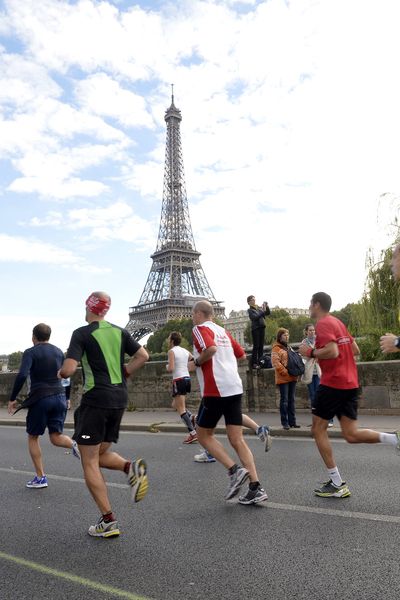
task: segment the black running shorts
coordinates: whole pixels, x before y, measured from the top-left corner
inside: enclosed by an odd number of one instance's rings
[[[174,380],[172,386],[172,397],[173,397],[180,395],[186,396],[185,395],[191,392],[191,381],[190,377],[185,377]]]
[[[74,415],[75,429],[73,439],[80,445],[97,445],[103,442],[112,442],[116,443],[118,441],[120,424],[125,409],[111,409],[101,408],[85,405],[80,405],[75,411]]]
[[[215,428],[221,417],[224,416],[226,426],[227,425],[235,425],[242,426],[242,394],[226,397],[203,397],[199,409],[196,422],[199,427],[211,429]]]
[[[357,415],[359,388],[351,389],[339,389],[330,387],[323,385],[319,385],[316,392],[315,403],[311,413],[325,420],[331,420],[336,416],[339,420],[343,415],[356,421]]]

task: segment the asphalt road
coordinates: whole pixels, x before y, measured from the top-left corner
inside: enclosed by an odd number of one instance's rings
[[[0,504],[2,508],[0,552],[1,600],[101,600],[119,598],[164,600],[203,599],[256,600],[323,599],[354,598],[358,600],[395,599],[400,591],[399,555],[400,523],[400,456],[389,446],[351,446],[339,440],[333,442],[338,464],[352,491],[349,499],[321,499],[313,496],[312,491],[316,483],[326,478],[313,442],[307,439],[274,439],[272,450],[266,454],[256,437],[249,440],[257,462],[260,478],[269,495],[269,501],[256,507],[227,504],[223,499],[228,479],[219,464],[197,464],[191,461],[199,446],[182,446],[182,434],[122,433],[118,449],[124,456],[141,455],[148,461],[151,489],[144,501],[133,507],[122,473],[105,472],[114,508],[123,533],[116,539],[93,539],[87,535],[87,528],[99,517],[83,481],[80,463],[62,449],[53,448],[45,438],[43,444],[49,487],[43,490],[29,490],[24,487],[32,472],[23,428],[0,427]]]

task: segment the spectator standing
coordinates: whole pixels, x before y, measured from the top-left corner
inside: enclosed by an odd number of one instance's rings
[[[297,377],[289,374],[287,369],[288,359],[288,353],[289,331],[284,328],[280,328],[277,333],[276,340],[272,347],[271,353],[272,365],[275,371],[275,383],[278,385],[280,393],[280,408],[281,422],[283,429],[287,430],[301,427],[296,423],[295,404],[295,396]]]
[[[252,367],[256,369],[260,368],[260,362],[263,354],[265,335],[265,317],[270,315],[270,310],[267,302],[264,302],[261,309],[256,303],[254,294],[247,297],[247,302],[249,306],[248,313],[251,323],[251,331],[253,343],[252,355],[251,359]]]

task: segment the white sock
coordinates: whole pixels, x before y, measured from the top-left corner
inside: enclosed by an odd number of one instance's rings
[[[396,434],[386,433],[379,433],[379,438],[381,443],[396,446],[399,442],[398,438]]]
[[[342,479],[339,472],[337,467],[335,467],[331,469],[328,468],[327,470],[330,478],[335,486],[338,487],[342,484]]]

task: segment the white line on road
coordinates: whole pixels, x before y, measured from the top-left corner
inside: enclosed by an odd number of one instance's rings
[[[345,518],[349,518],[379,522],[392,523],[400,524],[400,516],[359,512],[355,511],[340,510],[307,506],[268,502],[264,505],[266,509],[293,511]],[[84,479],[57,475],[48,475],[49,479],[80,483],[85,483]],[[31,471],[24,471],[11,468],[0,468],[0,472],[11,473],[27,476],[31,476]],[[127,489],[127,484],[121,484],[108,482],[107,486],[112,488]],[[340,502],[346,502],[346,499],[341,499]]]

